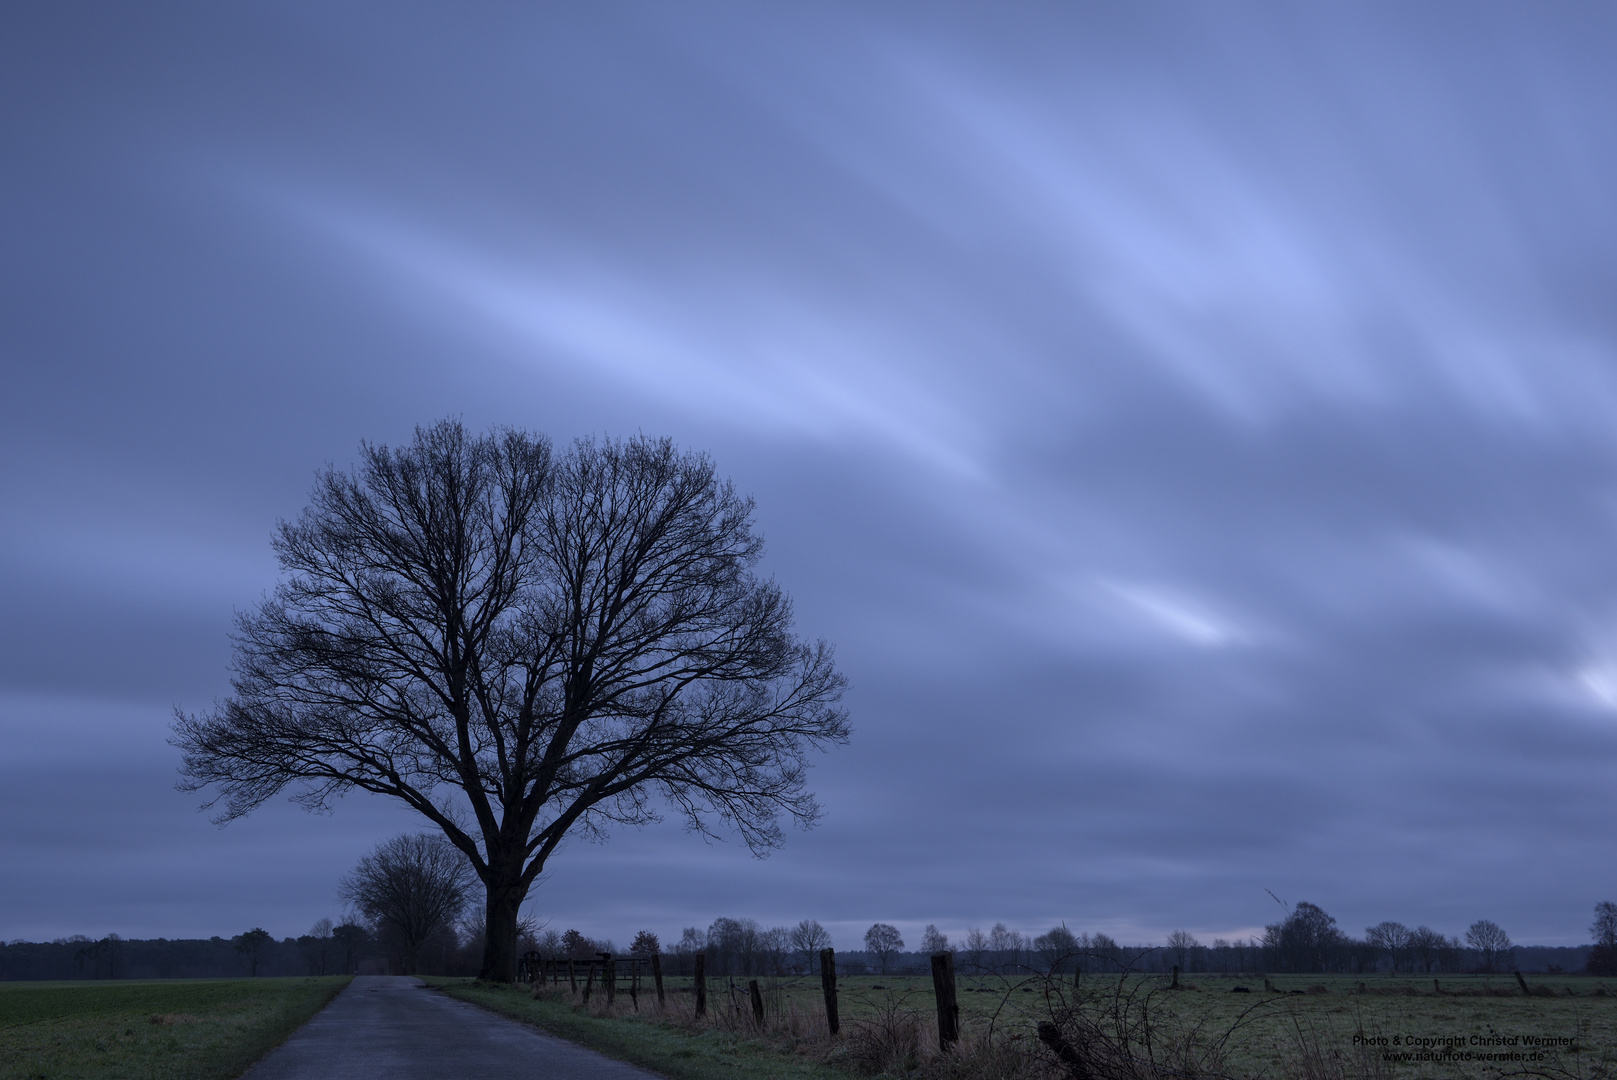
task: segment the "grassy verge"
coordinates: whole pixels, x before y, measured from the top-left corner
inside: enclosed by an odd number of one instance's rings
[[[0,983],[0,1080],[231,1080],[309,1019],[349,982],[347,977],[44,983]]]
[[[535,999],[528,987],[501,986],[464,979],[429,977],[423,981],[458,998],[537,1027],[548,1033],[678,1080],[848,1080],[848,1074],[819,1060],[825,1048],[822,1040],[776,1035],[770,1038],[755,1037],[743,1031],[689,1025],[674,1007],[660,1014],[652,1003],[643,999],[638,1015],[620,1000],[609,1015],[597,1004],[586,1007],[561,998]]]
[[[1089,1075],[1099,1078],[1175,1077],[1179,1080],[1233,1076],[1293,1080],[1477,1080],[1527,1074],[1569,1080],[1617,1077],[1617,996],[1598,979],[1535,976],[1526,995],[1509,976],[1376,979],[1195,976],[1173,991],[1161,977],[1087,978],[1080,994],[1068,976],[1057,980],[975,977],[961,979],[962,1041],[950,1055],[938,1054],[930,978],[909,976],[849,977],[841,982],[842,1037],[827,1038],[816,980],[764,979],[767,1022],[759,1032],[742,997],[737,1007],[722,979],[710,980],[710,1015],[695,1021],[686,979],[670,979],[669,1007],[661,1009],[643,992],[637,1013],[621,992],[615,1005],[606,1008],[599,991],[587,1007],[562,987],[547,987],[536,1000],[528,987],[498,987],[466,980],[428,979],[453,995],[678,1080],[716,1080],[740,1077],[846,1080],[855,1075],[941,1080],[1053,1080],[1068,1074],[1036,1034],[1039,1021],[1051,1021],[1071,1046],[1084,1046]]]

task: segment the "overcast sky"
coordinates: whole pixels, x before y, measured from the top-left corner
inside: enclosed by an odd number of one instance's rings
[[[875,919],[901,927],[1103,930],[1126,941],[1248,935],[1301,899],[1322,905],[1352,934],[1386,918],[1454,933],[1489,917],[1522,943],[1582,943],[1595,901],[1617,898],[1617,380],[1617,13],[1603,4],[627,5],[39,4],[0,7],[0,938],[298,933],[338,910],[336,879],[378,840],[417,825],[402,809],[356,796],[324,818],[279,801],[222,830],[180,792],[168,723],[227,694],[231,618],[276,584],[271,530],[303,507],[317,469],[447,415],[571,437],[667,433],[756,497],[771,572],[796,599],[799,633],[836,643],[856,732],[813,772],[827,818],[764,862],[665,825],[563,849],[528,906],[540,918],[618,940],[731,916],[824,922],[844,949]]]

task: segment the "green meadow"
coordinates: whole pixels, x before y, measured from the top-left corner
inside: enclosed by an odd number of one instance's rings
[[[286,1038],[348,984],[348,977],[0,983],[0,1080],[230,1080]]]

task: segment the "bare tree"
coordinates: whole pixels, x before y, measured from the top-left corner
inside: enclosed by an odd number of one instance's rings
[[[235,951],[247,957],[250,967],[250,976],[256,977],[260,958],[264,949],[273,943],[273,936],[263,929],[255,927],[231,939]]]
[[[1603,901],[1595,904],[1595,919],[1590,928],[1594,944],[1611,949],[1617,949],[1617,904],[1610,901]]]
[[[1477,920],[1467,930],[1465,936],[1466,944],[1478,953],[1483,970],[1491,973],[1497,970],[1502,963],[1507,964],[1513,947],[1509,937],[1501,927],[1489,920]]]
[[[343,974],[357,974],[357,967],[360,957],[370,943],[371,938],[370,931],[357,921],[358,916],[351,916],[342,924],[333,929],[332,936],[334,941],[343,954]]]
[[[1024,946],[1024,937],[1020,932],[1011,930],[1002,922],[994,925],[989,934],[989,951],[995,954],[995,965],[997,971],[1013,970],[1021,964],[1021,953]]]
[[[1423,972],[1429,973],[1435,968],[1440,968],[1448,943],[1442,934],[1425,925],[1421,925],[1411,930],[1408,945],[1409,967],[1412,972],[1416,963],[1420,964]]]
[[[786,975],[787,959],[792,952],[791,939],[791,929],[782,925],[764,930],[759,937],[760,973],[775,975]]]
[[[928,924],[923,932],[920,947],[922,952],[930,955],[945,952],[951,950],[948,937],[944,934],[933,924]]]
[[[335,947],[333,939],[333,922],[328,918],[322,918],[315,923],[308,934],[298,939],[298,943],[303,950],[309,969],[309,974],[325,976]]]
[[[631,955],[648,957],[657,955],[661,953],[661,947],[658,935],[649,930],[640,930],[632,941],[630,947]]]
[[[1124,970],[1126,966],[1121,948],[1114,939],[1102,932],[1098,932],[1088,939],[1088,959],[1092,959],[1099,971]]]
[[[1404,924],[1393,921],[1384,921],[1366,929],[1366,942],[1374,948],[1384,951],[1388,954],[1391,966],[1390,976],[1396,974],[1400,969],[1400,962],[1412,944],[1413,934]]]
[[[905,947],[902,937],[896,927],[883,923],[875,923],[867,930],[864,936],[866,950],[877,955],[880,961],[882,974],[886,973],[892,956]]]
[[[429,834],[405,834],[380,843],[372,853],[364,857],[339,886],[339,896],[369,918],[397,948],[405,974],[416,974],[421,948],[436,931],[453,925],[472,896],[473,876],[464,854],[442,837]]]
[[[1054,972],[1060,969],[1070,960],[1077,958],[1084,950],[1083,942],[1066,927],[1064,923],[1053,927],[1049,931],[1034,938],[1031,943],[1032,948],[1037,950],[1042,970],[1046,972]]]
[[[979,928],[972,928],[968,930],[963,949],[967,964],[972,972],[981,973],[986,970],[986,961],[990,943],[988,937]]]
[[[830,935],[817,920],[803,919],[790,932],[790,944],[793,950],[803,956],[804,972],[812,972],[816,970],[816,957],[821,950],[832,946],[832,940]]]
[[[806,785],[807,752],[848,739],[846,714],[836,707],[844,686],[828,645],[802,643],[792,633],[791,603],[775,584],[752,575],[763,546],[751,523],[753,504],[718,478],[706,457],[679,453],[667,439],[579,444],[555,456],[547,440],[515,430],[472,436],[456,421],[419,430],[406,448],[364,445],[358,471],[325,470],[298,522],[282,523],[273,543],[285,575],[272,597],[238,618],[233,695],[208,713],[178,716],[174,741],[184,752],[182,788],[209,789],[225,820],[241,817],[290,785],[303,805],[319,810],[353,787],[398,798],[434,823],[468,858],[484,886],[486,941],[480,975],[502,982],[514,979],[518,911],[564,836],[653,821],[667,808],[705,835],[727,823],[757,855],[781,843],[780,816],[808,825],[820,812]]]
[[[1590,928],[1593,939],[1593,946],[1587,965],[1591,973],[1604,976],[1617,975],[1617,903],[1603,901],[1595,904],[1595,918]]]
[[[1166,940],[1166,947],[1174,955],[1177,966],[1183,971],[1188,971],[1187,960],[1194,950],[1200,947],[1199,941],[1188,931],[1176,930],[1170,934]]]
[[[706,933],[707,971],[718,974],[741,974],[755,971],[756,957],[760,950],[763,930],[755,919],[719,917],[711,924]]]

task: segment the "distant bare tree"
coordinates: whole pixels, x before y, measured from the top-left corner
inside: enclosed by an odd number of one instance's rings
[[[778,926],[765,929],[759,936],[759,949],[760,963],[758,969],[760,973],[775,975],[783,975],[787,973],[788,960],[794,950],[791,943],[792,929],[787,927]]]
[[[1194,950],[1200,947],[1199,941],[1187,931],[1177,930],[1170,934],[1166,940],[1166,947],[1174,956],[1176,965],[1183,971],[1188,971],[1188,959]]]
[[[925,928],[921,941],[920,948],[922,952],[931,955],[951,951],[948,937],[944,934],[933,924],[928,924]]]
[[[1448,942],[1442,934],[1422,924],[1411,931],[1408,946],[1410,961],[1409,968],[1413,971],[1416,963],[1420,964],[1423,972],[1431,973],[1433,969],[1441,967]]]
[[[1082,941],[1068,929],[1064,923],[1033,939],[1031,945],[1037,952],[1043,971],[1055,972],[1085,951]]]
[[[1219,966],[1220,971],[1227,974],[1230,970],[1230,959],[1231,945],[1227,939],[1219,938],[1214,938],[1212,944],[1215,961]]]
[[[864,934],[864,943],[867,951],[876,954],[879,959],[882,974],[886,974],[892,956],[905,947],[905,943],[896,927],[883,923],[875,923]]]
[[[369,930],[357,921],[357,916],[352,915],[332,930],[333,940],[341,951],[343,956],[343,974],[356,974],[358,962],[370,943],[371,937]]]
[[[453,925],[472,896],[474,877],[465,855],[442,837],[428,834],[404,834],[380,843],[339,885],[339,896],[373,921],[397,949],[405,974],[416,974],[421,948],[436,931]]]
[[[586,960],[592,958],[597,950],[595,942],[576,929],[570,928],[561,935],[560,943],[562,952],[566,957],[576,960]]]
[[[299,944],[304,954],[311,975],[323,976],[329,973],[327,969],[336,947],[333,937],[333,924],[329,918],[322,918],[315,923],[308,934],[299,939]]]
[[[648,957],[660,954],[661,950],[660,940],[656,934],[649,930],[640,930],[636,935],[630,945],[630,951],[631,955]]]
[[[687,927],[683,929],[680,942],[674,946],[674,954],[679,955],[692,955],[703,950],[706,945],[706,936],[700,927]]]
[[[248,959],[250,967],[250,976],[256,977],[262,951],[273,943],[274,939],[267,931],[256,927],[231,939],[235,951],[242,954]]]
[[[817,970],[817,956],[821,950],[832,946],[831,936],[816,919],[803,919],[790,931],[790,944],[792,949],[802,957],[804,971],[811,973]]]
[[[1594,944],[1611,948],[1617,948],[1617,904],[1610,901],[1601,901],[1594,906],[1595,917],[1590,929]]]
[[[1593,939],[1593,946],[1588,962],[1588,970],[1594,974],[1608,976],[1617,975],[1617,903],[1602,901],[1595,905],[1595,918],[1590,928]]]
[[[1465,938],[1468,946],[1477,952],[1484,972],[1495,972],[1502,964],[1507,965],[1513,946],[1507,934],[1499,925],[1489,920],[1477,920],[1466,930]]]
[[[1088,960],[1092,961],[1094,967],[1101,971],[1122,970],[1126,967],[1121,948],[1115,940],[1105,933],[1098,932],[1089,937],[1087,946]]]
[[[1335,919],[1318,906],[1307,901],[1299,901],[1283,921],[1265,928],[1264,950],[1276,961],[1281,969],[1297,972],[1321,972],[1344,943],[1345,937],[1338,928]]]
[[[990,951],[994,956],[996,970],[1002,971],[1019,966],[1024,942],[1021,932],[1011,930],[1001,921],[995,924],[990,932],[988,946]]]
[[[711,974],[739,974],[753,972],[761,943],[762,928],[755,919],[719,917],[711,924],[706,935],[707,969]]]
[[[809,750],[846,741],[849,731],[830,647],[793,636],[791,602],[773,582],[753,575],[763,544],[752,523],[753,504],[718,477],[705,456],[679,453],[668,440],[582,441],[558,456],[545,438],[505,429],[478,436],[449,420],[418,431],[406,448],[363,445],[360,470],[322,472],[308,507],[295,523],[281,523],[274,544],[284,576],[272,597],[238,618],[233,695],[207,713],[177,717],[174,742],[184,751],[182,787],[209,790],[225,821],[245,815],[290,785],[307,808],[322,809],[353,787],[399,799],[432,822],[470,861],[486,895],[483,979],[514,980],[519,912],[530,889],[567,835],[653,821],[666,809],[703,834],[727,823],[756,854],[780,844],[782,815],[809,825],[820,812],[805,783]]]
[[[1401,969],[1400,961],[1404,958],[1412,939],[1412,932],[1403,924],[1393,921],[1384,921],[1366,929],[1366,942],[1372,946],[1387,953],[1391,964],[1389,975],[1394,975]]]
[[[968,931],[963,947],[963,951],[968,969],[977,973],[986,972],[989,938],[979,928],[972,928]]]

